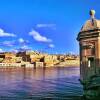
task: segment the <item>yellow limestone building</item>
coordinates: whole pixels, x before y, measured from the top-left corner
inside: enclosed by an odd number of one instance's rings
[[[100,20],[97,20],[95,17],[95,11],[93,10],[91,10],[90,13],[91,18],[88,20],[86,22],[82,27],[77,37],[78,42],[79,40],[80,56],[80,77],[81,81],[85,81],[89,79],[89,77],[93,76],[91,75],[99,74],[100,72]]]

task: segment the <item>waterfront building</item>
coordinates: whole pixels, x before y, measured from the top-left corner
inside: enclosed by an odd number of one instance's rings
[[[16,57],[12,59],[15,59],[16,64],[17,63],[21,63],[22,61],[22,57]]]
[[[75,56],[68,56],[61,54],[63,55],[59,55],[51,54],[43,53],[35,51],[25,51],[21,52],[16,52],[18,53],[8,52],[0,53],[0,64],[1,62],[0,66],[9,66],[7,67],[11,66],[10,67],[14,64],[12,63],[16,64],[19,63],[20,67],[50,67],[55,65],[58,66],[60,65],[65,66],[67,63],[68,65],[71,64],[69,65],[73,64],[71,65],[75,64],[75,66],[77,62],[76,60],[74,61],[75,60],[71,61],[73,60],[71,59],[76,59]],[[65,63],[60,63],[62,62],[67,62]]]
[[[11,52],[5,52],[4,55],[5,53],[5,58],[11,58],[16,57],[16,54]]]
[[[16,57],[16,54],[11,52],[7,52],[5,53],[4,54],[4,59],[3,57],[2,63],[20,63],[22,61],[22,57]]]
[[[11,52],[5,52],[4,54],[4,58],[2,62],[5,63],[15,63],[16,61],[15,60],[16,54],[15,54]]]
[[[90,16],[91,16],[90,20],[87,20],[85,24],[82,26],[81,30],[78,35],[77,40],[79,41],[80,53],[80,75],[81,81],[84,81],[89,80],[90,77],[96,74],[96,75],[100,73],[100,20],[97,20],[94,15],[95,15],[95,11],[93,10],[90,11]]]
[[[65,57],[65,55],[58,55],[58,59],[60,62],[64,61]]]
[[[21,67],[30,68],[34,68],[34,64],[29,63],[31,62],[25,62],[23,61],[19,64],[21,64]]]
[[[44,62],[34,62],[34,66],[35,68],[44,67]]]
[[[5,58],[5,53],[0,53],[0,58],[4,58],[3,59]]]
[[[40,61],[45,63],[44,64],[44,65],[50,67],[48,66],[53,66],[60,61],[57,60],[57,56],[55,55],[46,55],[42,58],[41,59]]]
[[[34,64],[29,64],[31,63],[27,64],[24,66],[27,68],[34,68]]]
[[[19,52],[15,55],[18,57],[22,57],[22,60],[26,62],[31,62],[30,55],[26,53],[26,51],[22,52]]]
[[[44,56],[43,54],[32,54],[30,55],[31,61],[31,63],[38,62],[40,62],[41,58],[45,57]]]
[[[0,68],[10,67],[14,68],[12,67],[21,67],[21,63],[10,63],[6,62],[8,63],[0,63]]]

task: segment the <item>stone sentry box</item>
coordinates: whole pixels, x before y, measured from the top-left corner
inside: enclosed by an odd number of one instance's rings
[[[81,30],[78,35],[77,38],[78,42],[79,40],[80,56],[80,77],[81,81],[85,81],[89,79],[92,76],[96,74],[100,74],[100,68],[99,70],[100,66],[100,20],[95,19],[94,14],[95,16],[95,11],[93,10],[90,11],[90,16],[91,16],[90,20],[87,20],[85,24],[82,26]]]

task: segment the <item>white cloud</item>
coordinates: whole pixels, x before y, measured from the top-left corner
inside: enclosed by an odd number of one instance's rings
[[[29,49],[29,47],[25,45],[22,47],[20,48],[24,49]]]
[[[27,46],[28,45],[24,45],[18,50],[23,50],[21,51],[26,50],[31,50],[31,47]]]
[[[22,39],[24,38],[20,38],[19,37],[18,42],[22,44],[26,44],[30,42],[27,40]]]
[[[52,28],[56,26],[56,24],[38,24],[36,25],[38,28],[45,27],[51,27]]]
[[[54,48],[56,46],[53,44],[49,44],[49,48]]]
[[[6,46],[10,47],[14,46],[15,42],[16,41],[3,41],[5,42],[1,42],[0,45],[2,46]]]
[[[52,40],[47,38],[48,37],[43,36],[38,32],[34,30],[33,29],[30,33],[29,31],[29,35],[33,36],[34,39],[39,42],[52,42]]]
[[[7,33],[3,31],[5,30],[1,29],[0,30],[0,37],[16,37],[16,35],[12,33]]]
[[[21,43],[24,43],[24,39],[23,38],[19,38],[19,40],[17,40]]]
[[[4,52],[0,47],[0,53],[3,52]]]
[[[37,24],[36,27],[39,28],[49,28],[55,30],[56,30],[56,24]]]

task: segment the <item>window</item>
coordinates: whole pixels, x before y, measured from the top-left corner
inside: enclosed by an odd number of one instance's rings
[[[89,57],[88,60],[88,67],[94,67],[94,57]]]

